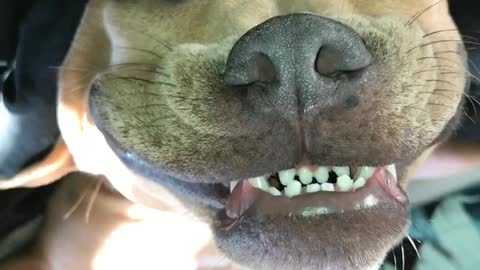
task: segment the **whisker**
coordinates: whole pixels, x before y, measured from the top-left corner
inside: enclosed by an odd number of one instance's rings
[[[456,87],[456,85],[448,81],[444,80],[434,79],[429,79],[431,80],[426,80],[426,82],[434,82],[443,83],[451,86]]]
[[[408,21],[407,20],[406,26],[410,26],[412,24],[419,18],[428,11],[434,7],[442,2],[444,0],[440,0],[438,1],[422,10],[421,10],[417,13]]]
[[[476,73],[480,73],[480,69],[478,68],[477,64],[470,59],[468,59],[469,64],[470,64],[475,71]]]
[[[417,49],[422,48],[427,46],[436,44],[441,43],[447,43],[451,42],[464,44],[480,46],[480,42],[468,41],[452,39],[446,39],[444,40],[437,40],[426,43],[423,43],[416,46],[408,50],[407,51],[406,53],[407,55],[413,51]]]
[[[434,55],[446,54],[451,53],[460,55],[461,53],[459,51],[449,50],[445,50],[447,51],[443,51],[435,52]]]
[[[134,29],[123,29],[123,31],[129,31],[138,34],[140,34],[152,40],[157,42],[157,43],[161,45],[167,49],[171,51],[173,51],[172,47],[164,41],[158,39],[150,35],[145,33],[145,32]]]
[[[160,55],[152,51],[147,50],[138,48],[123,46],[115,46],[115,47],[120,49],[131,50],[140,52],[144,53],[157,57],[158,59],[162,59],[164,58]]]
[[[397,260],[396,256],[395,249],[391,252],[393,253],[394,266],[395,270],[397,269]]]
[[[401,245],[402,263],[402,270],[405,270],[405,253],[403,243]]]
[[[409,105],[404,107],[414,109],[421,111],[425,113],[429,113],[424,109],[423,109]]]
[[[408,235],[407,234],[407,238],[412,246],[416,253],[418,258],[420,259],[421,257],[418,249],[412,238]]]
[[[455,28],[451,29],[447,29],[434,31],[426,34],[421,38],[426,38],[433,35],[446,32],[458,32],[458,29],[454,29]]]
[[[151,103],[153,104],[149,104],[138,106],[132,107],[129,109],[134,110],[145,109],[163,106],[166,104],[160,103]]]
[[[147,96],[158,97],[160,98],[164,96],[158,93],[144,91],[140,91],[138,92],[125,92],[125,94],[133,96],[136,95]]]
[[[88,190],[84,190],[78,199],[67,212],[63,215],[62,219],[65,221],[69,219],[74,212],[76,211],[87,195],[88,194]]]
[[[428,72],[439,71],[447,71],[449,70],[445,70],[438,68],[434,68],[436,69],[431,68],[433,69],[429,69],[418,71],[413,73],[413,75],[416,75]]]
[[[87,68],[70,67],[66,66],[51,66],[47,67],[50,69],[63,70],[85,72],[96,72],[92,70]]]
[[[467,96],[467,99],[470,103],[474,111],[474,117],[477,117],[478,115],[477,110],[475,104],[469,96]],[[476,122],[474,121],[473,121],[474,123]]]
[[[471,121],[475,124],[477,124],[477,122],[470,116],[466,110],[463,110],[464,115]]]
[[[107,78],[110,80],[129,80],[136,81],[153,85],[156,84],[162,85],[166,85],[174,87],[177,85],[171,83],[160,81],[153,81],[136,77],[131,77],[112,75],[108,75],[114,78]]]
[[[480,106],[480,101],[474,96],[472,96],[466,93],[464,93],[465,96],[470,99],[478,105]]]
[[[443,97],[450,100],[453,97],[439,93],[437,93],[433,91],[431,92],[418,92],[418,94],[427,94],[439,96]]]
[[[121,68],[125,66],[131,66],[146,67],[150,67],[153,69],[162,69],[162,67],[156,64],[141,63],[133,62],[124,62],[126,63],[121,63],[113,64],[108,67],[113,68]]]
[[[434,56],[431,56],[427,57],[421,57],[417,59],[417,61],[434,60],[434,59],[436,60],[440,60],[448,62],[454,64],[458,66],[462,66],[460,64],[450,59],[442,57]]]
[[[444,104],[438,103],[428,102],[427,105],[436,106],[444,107],[452,110],[456,110],[456,108],[451,107]]]
[[[169,78],[170,76],[167,74],[163,72],[160,72],[155,70],[149,69],[131,68],[123,68],[118,70],[125,71],[138,71],[147,73],[151,73],[155,74]],[[102,72],[102,74],[110,74],[116,71],[117,70],[108,70],[110,71]]]
[[[85,221],[88,225],[90,219],[90,215],[93,208],[94,202],[98,195],[103,184],[103,179],[101,180],[99,180],[94,189],[90,197],[90,199],[87,205],[86,211],[85,214]]]

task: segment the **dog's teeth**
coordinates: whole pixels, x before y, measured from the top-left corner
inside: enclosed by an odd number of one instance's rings
[[[321,191],[331,192],[335,191],[335,188],[333,184],[329,183],[323,183],[321,186]]]
[[[282,194],[278,189],[274,187],[270,187],[269,189],[269,193],[273,195],[274,196],[281,196]]]
[[[358,168],[356,173],[354,177],[356,179],[360,178],[360,177],[365,179],[366,180],[367,180],[374,174],[375,170],[375,168],[373,167],[367,167],[363,166],[365,167],[360,167]]]
[[[292,169],[288,170],[280,171],[279,174],[280,181],[284,186],[288,186],[294,179],[296,171],[295,169]]]
[[[306,187],[306,192],[309,193],[315,193],[321,191],[321,185],[316,183],[315,184],[311,184]]]
[[[285,195],[289,197],[293,197],[301,194],[302,188],[301,184],[299,181],[293,180],[295,181],[290,182],[288,186],[285,189]]]
[[[349,175],[342,175],[337,178],[337,185],[340,191],[349,191],[352,189],[353,185],[353,181],[350,177]]]
[[[365,186],[366,182],[366,181],[363,177],[359,177],[353,184],[353,189],[356,190],[364,186]]]
[[[297,171],[300,181],[305,185],[306,185],[310,184],[313,180],[313,174],[309,168],[307,167],[302,167]]]
[[[258,189],[263,190],[267,192],[269,192],[269,190],[270,186],[268,182],[267,177],[263,176],[259,177],[257,177],[249,179],[250,184],[254,187]]]
[[[230,192],[232,192],[237,184],[238,184],[238,181],[232,181],[230,184]]]
[[[350,168],[348,167],[332,167],[332,169],[336,174],[337,176],[348,175],[349,177],[350,173]]]
[[[318,167],[316,171],[315,171],[313,175],[316,179],[318,183],[325,183],[328,181],[329,175],[329,171],[327,167]]]
[[[397,176],[395,164],[392,164],[388,166],[387,165],[386,170],[389,171],[391,173],[395,180],[397,179]]]

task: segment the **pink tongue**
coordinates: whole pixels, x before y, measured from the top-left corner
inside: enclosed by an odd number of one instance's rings
[[[236,186],[230,195],[228,200],[226,203],[226,213],[229,218],[235,219],[239,218],[241,214],[251,207],[255,201],[260,195],[261,191],[255,188],[247,181],[240,181]]]

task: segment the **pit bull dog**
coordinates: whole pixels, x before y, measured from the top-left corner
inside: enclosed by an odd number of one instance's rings
[[[65,58],[59,67],[56,115],[60,136],[46,157],[0,183],[1,188],[36,187],[56,182],[59,186],[49,200],[42,229],[32,244],[1,265],[0,269],[82,270],[129,269],[379,269],[387,254],[407,235],[409,203],[404,191],[415,168],[458,127],[464,113],[465,94],[470,78],[464,41],[452,17],[447,0],[208,0],[89,0]]]

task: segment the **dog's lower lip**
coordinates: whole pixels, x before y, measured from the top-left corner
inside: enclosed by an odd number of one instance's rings
[[[225,209],[225,215],[226,219],[224,224],[228,227],[243,215],[268,216],[288,215],[291,216],[315,216],[332,213],[342,213],[346,211],[351,211],[374,207],[378,204],[386,203],[390,203],[398,204],[402,207],[408,207],[408,200],[406,194],[396,182],[391,174],[383,168],[378,168],[365,187],[354,192],[339,193],[327,192],[313,193],[291,198],[283,196],[275,197],[252,187],[247,181],[242,181],[237,188],[237,192],[232,193],[227,201]]]

